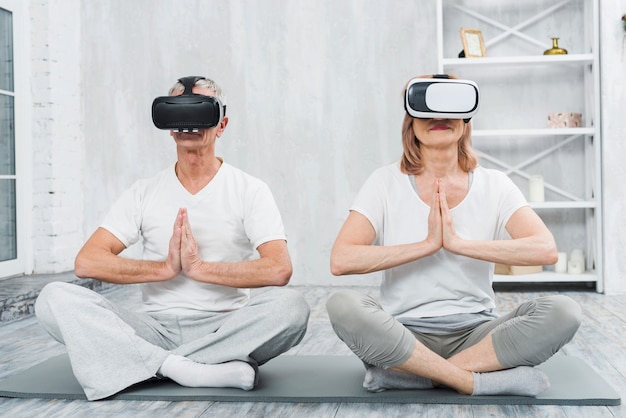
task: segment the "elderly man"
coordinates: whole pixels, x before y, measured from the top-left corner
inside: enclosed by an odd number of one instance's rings
[[[37,318],[53,338],[66,345],[74,373],[89,400],[106,398],[134,384],[155,377],[169,378],[185,387],[229,387],[252,390],[256,381],[257,367],[299,343],[305,334],[309,311],[306,301],[294,290],[272,289],[250,297],[250,288],[285,285],[291,280],[292,268],[280,214],[267,184],[234,167],[215,155],[215,144],[228,125],[222,89],[213,81],[202,77],[180,78],[165,97],[156,98],[153,104],[153,120],[157,127],[169,130],[176,145],[177,162],[150,179],[137,181],[112,207],[104,221],[83,246],[75,260],[76,276],[120,284],[140,284],[143,305],[137,312],[115,305],[104,297],[80,286],[64,283],[51,283],[44,288],[36,303]],[[124,258],[119,255],[125,248],[140,240],[144,247],[142,260]]]

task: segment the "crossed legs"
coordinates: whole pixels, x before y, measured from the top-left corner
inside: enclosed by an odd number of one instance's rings
[[[452,388],[463,394],[480,395],[491,395],[508,394],[528,396],[535,396],[542,392],[550,386],[547,376],[541,371],[532,367],[522,366],[506,369],[497,361],[490,335],[477,344],[467,349],[449,359],[445,359],[430,350],[417,340],[413,352],[407,361],[388,370],[375,368],[368,371],[371,379],[372,370],[379,370],[378,387],[411,389],[428,388],[429,379],[432,386],[441,385]],[[406,383],[398,387],[397,381],[405,381]],[[409,383],[407,376],[412,377],[413,386]],[[366,387],[373,387],[372,381]],[[392,372],[401,372],[399,376]]]
[[[336,333],[358,357],[371,366],[366,373],[364,385],[367,389],[375,391],[395,388],[410,389],[424,389],[439,385],[445,385],[465,394],[509,394],[534,396],[546,389],[549,384],[545,375],[539,370],[532,367],[546,360],[572,338],[580,323],[580,309],[571,299],[560,296],[530,302],[521,305],[514,311],[496,320],[483,324],[464,337],[465,341],[450,353],[437,354],[401,324],[396,321],[371,298],[351,291],[340,291],[332,296],[327,304],[330,319]]]
[[[51,283],[42,290],[35,307],[37,316],[41,324],[52,337],[66,346],[75,376],[83,388],[89,400],[106,398],[131,385],[158,375],[169,377],[182,385],[197,386],[231,386],[249,389],[254,383],[256,365],[267,361],[299,343],[305,333],[309,309],[303,298],[294,291],[282,289],[261,293],[245,308],[226,314],[209,314],[202,316],[184,317],[168,315],[153,315],[130,311],[113,304],[101,295],[80,286],[64,283]]]

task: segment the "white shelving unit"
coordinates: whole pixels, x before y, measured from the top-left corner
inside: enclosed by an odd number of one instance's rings
[[[544,176],[545,202],[532,202],[532,206],[554,233],[560,251],[569,253],[576,248],[583,249],[586,257],[586,271],[582,274],[555,274],[553,266],[545,266],[542,273],[523,275],[495,275],[496,282],[587,282],[593,284],[598,292],[603,292],[602,268],[601,169],[601,143],[598,38],[599,0],[563,0],[555,4],[549,0],[437,0],[437,32],[438,72],[475,80],[481,89],[481,109],[473,120],[473,140],[482,166],[503,170],[527,193],[529,176],[538,174]],[[486,56],[478,58],[456,58],[462,47],[460,28],[480,29],[485,42]],[[554,112],[574,112],[583,114],[583,127],[547,129],[547,114]],[[559,46],[568,50],[567,55],[543,55],[543,51],[552,47],[552,37],[560,37]]]

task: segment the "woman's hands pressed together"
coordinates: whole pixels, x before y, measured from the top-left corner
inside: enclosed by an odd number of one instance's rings
[[[460,239],[456,234],[451,212],[447,202],[445,190],[445,186],[441,179],[437,179],[433,192],[431,208],[428,219],[428,234],[427,241],[433,246],[433,253],[442,248],[454,253],[457,252],[453,249]]]

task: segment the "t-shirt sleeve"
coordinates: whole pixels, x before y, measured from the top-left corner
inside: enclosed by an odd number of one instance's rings
[[[506,230],[506,225],[514,213],[520,208],[529,205],[525,197],[521,191],[513,182],[509,177],[502,173],[501,180],[502,189],[499,212],[498,233],[498,238],[507,238],[509,236]]]
[[[362,186],[355,200],[349,210],[358,212],[367,218],[376,232],[377,242],[382,233],[384,224],[384,198],[386,194],[385,188],[382,180],[377,172],[373,172]]]
[[[117,238],[127,247],[137,242],[141,235],[141,198],[139,181],[123,193],[112,206],[100,226],[110,232]]]
[[[262,244],[274,240],[286,240],[284,227],[279,209],[269,188],[265,183],[259,181],[246,193],[246,197],[244,219],[244,225],[247,236],[255,249]]]

